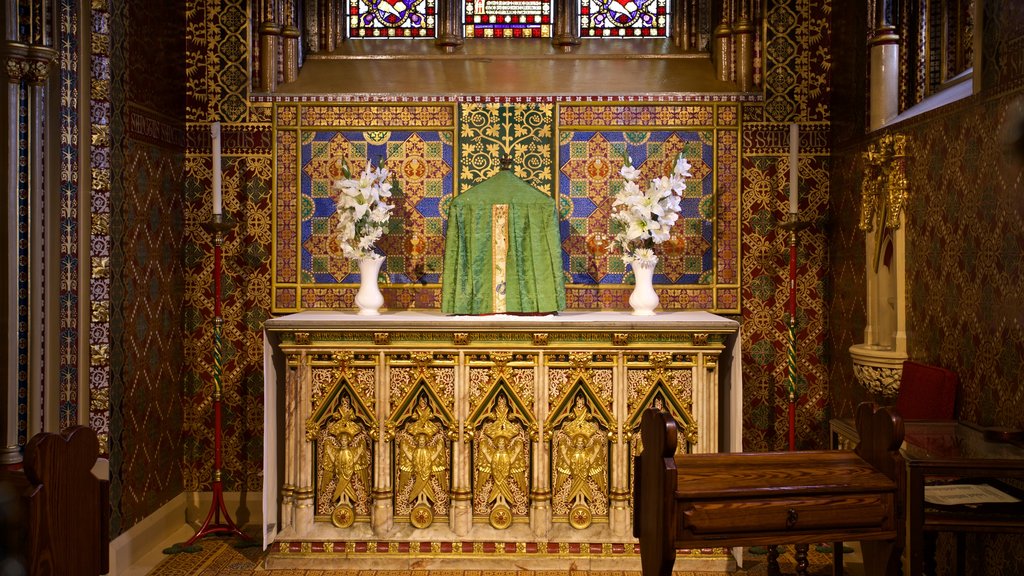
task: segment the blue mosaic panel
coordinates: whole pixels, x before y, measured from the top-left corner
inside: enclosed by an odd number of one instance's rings
[[[363,170],[369,159],[375,166],[382,162],[393,174],[395,184],[391,201],[394,207],[387,232],[378,243],[377,248],[387,256],[386,266],[382,271],[390,284],[432,284],[439,283],[444,249],[444,216],[454,188],[453,155],[453,133],[440,131],[310,131],[303,133],[300,152],[299,213],[301,280],[302,284],[327,285],[359,282],[358,264],[345,258],[333,237],[333,230],[338,225],[331,182],[342,177],[337,166],[337,159],[345,159],[354,177]]]
[[[614,235],[611,225],[613,196],[622,188],[624,181],[619,172],[628,157],[641,173],[642,188],[653,178],[670,174],[676,158],[681,152],[691,164],[691,177],[683,194],[680,217],[673,229],[671,238],[654,249],[660,260],[654,278],[656,285],[691,285],[714,283],[714,231],[715,209],[713,168],[714,162],[713,132],[709,131],[662,131],[640,132],[606,131],[566,131],[561,133],[559,148],[559,180],[563,263],[574,284],[591,285],[615,285],[627,283],[630,272],[610,243]]]

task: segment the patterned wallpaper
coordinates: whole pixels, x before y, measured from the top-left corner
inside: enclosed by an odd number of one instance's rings
[[[1022,305],[1022,248],[1024,241],[1021,159],[1010,154],[1002,142],[1010,112],[1024,109],[1024,81],[1018,76],[986,73],[982,93],[901,124],[896,130],[910,140],[907,171],[910,188],[906,212],[908,311],[908,352],[911,359],[942,365],[959,373],[962,388],[961,417],[987,425],[1024,426],[1020,386],[1024,309]],[[867,395],[854,384],[847,348],[862,339],[864,323],[863,233],[857,230],[860,180],[863,169],[860,154],[871,141],[866,139],[836,150],[832,201],[834,205],[830,251],[833,265],[831,296],[833,393],[836,413],[851,415],[856,403]],[[1004,31],[1004,35],[985,36],[985,50],[1006,66],[1021,59],[1019,47],[1024,45],[1024,10],[1002,10],[997,3],[989,14],[1018,15],[985,29]]]
[[[768,3],[765,60],[764,105],[748,105],[743,108],[742,216],[742,312],[744,401],[743,446],[749,452],[788,449],[788,408],[786,380],[788,273],[788,235],[777,227],[786,219],[789,163],[786,153],[787,140],[764,133],[762,122],[800,122],[799,197],[800,221],[808,225],[797,234],[797,275],[796,354],[797,366],[796,443],[798,449],[822,448],[826,445],[829,397],[827,357],[825,353],[828,325],[825,306],[826,278],[829,268],[827,241],[831,188],[829,180],[833,89],[828,81],[832,71],[832,2]]]
[[[891,129],[908,137],[908,203],[905,213],[907,246],[908,356],[914,360],[942,366],[957,372],[961,386],[959,417],[984,425],[1024,428],[1024,393],[1020,384],[1024,375],[1024,158],[1009,151],[1003,142],[1010,117],[1024,118],[1024,79],[1018,72],[1024,59],[1024,5],[1006,0],[985,3],[982,91],[965,100],[909,120]],[[865,321],[864,236],[858,229],[860,183],[864,168],[859,156],[881,133],[850,139],[837,146],[833,159],[829,256],[832,263],[827,301],[831,334],[828,348],[830,391],[835,416],[851,416],[858,402],[874,399],[854,380],[848,347],[862,341]],[[999,575],[1024,571],[1024,543],[1017,535],[968,537],[966,557],[985,560],[968,563],[968,574]],[[955,573],[955,544],[951,538],[940,538],[937,574],[946,575]],[[849,65],[848,58],[837,64]],[[853,88],[837,85],[836,90]]]
[[[182,492],[182,438],[183,296],[187,280],[182,263],[183,194],[185,133],[181,116],[184,102],[184,70],[174,51],[164,51],[173,37],[181,35],[185,18],[180,6],[137,2],[109,4],[110,11],[94,11],[95,24],[109,24],[109,40],[101,54],[109,59],[108,75],[93,83],[94,95],[109,95],[109,101],[93,104],[94,130],[103,138],[94,138],[98,160],[110,172],[109,193],[97,197],[110,200],[101,206],[109,216],[109,229],[92,231],[109,233],[109,361],[109,389],[96,382],[93,398],[110,398],[93,420],[109,421],[111,469],[111,535],[118,535]],[[156,61],[164,62],[158,75],[152,72]]]
[[[1024,335],[1022,298],[1024,294],[1024,206],[1022,202],[1022,162],[1005,151],[1000,130],[1012,107],[1020,107],[1021,88],[995,99],[973,98],[900,129],[912,142],[913,155],[908,158],[909,201],[906,213],[908,307],[908,354],[911,359],[940,365],[958,372],[962,388],[960,417],[986,425],[1024,427],[1021,386]],[[848,345],[861,341],[863,326],[843,318],[863,318],[863,273],[863,234],[855,228],[862,166],[845,150],[837,162],[835,204],[849,207],[846,218],[837,219],[832,250],[835,260],[844,262],[835,268],[833,284],[836,288],[832,308],[835,364],[849,364]],[[864,394],[849,385],[845,373],[833,381],[836,411],[848,415]]]

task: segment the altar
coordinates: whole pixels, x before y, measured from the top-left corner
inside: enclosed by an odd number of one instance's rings
[[[623,312],[571,312],[542,316],[446,316],[437,311],[395,311],[376,316],[308,311],[270,319],[265,326],[264,538],[268,568],[344,568],[379,569],[508,568],[511,561],[519,570],[639,570],[639,552],[632,530],[633,456],[642,451],[639,435],[640,415],[655,404],[671,412],[680,426],[679,451],[703,453],[741,450],[741,385],[738,322],[705,312],[667,312],[643,318]],[[680,553],[678,570],[730,570],[736,565],[727,549],[705,549]]]

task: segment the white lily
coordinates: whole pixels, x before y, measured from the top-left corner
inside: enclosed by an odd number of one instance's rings
[[[359,259],[373,254],[375,245],[386,230],[393,206],[384,201],[392,196],[391,174],[387,169],[368,162],[365,168],[357,178],[349,178],[332,181],[332,187],[336,192],[335,196],[337,215],[337,225],[335,236],[344,255],[349,258]],[[344,161],[339,161],[339,165],[345,167]],[[348,175],[347,169],[343,169],[343,174]]]
[[[622,190],[614,195],[612,221],[618,229],[613,241],[622,249],[624,262],[629,263],[639,260],[654,260],[653,245],[667,241],[671,236],[671,230],[678,221],[681,208],[681,196],[686,187],[685,178],[690,177],[691,164],[681,154],[676,160],[671,174],[651,179],[645,191],[636,182],[640,177],[640,171],[632,165],[632,158],[619,171],[625,181]]]

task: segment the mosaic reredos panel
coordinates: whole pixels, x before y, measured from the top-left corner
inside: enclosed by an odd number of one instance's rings
[[[513,159],[513,173],[542,192],[556,197],[569,309],[626,309],[633,277],[611,245],[612,196],[623,186],[619,170],[628,156],[646,180],[669,173],[676,157],[682,152],[693,165],[683,200],[683,212],[670,241],[656,248],[661,258],[655,277],[665,309],[698,309],[739,312],[739,104],[674,104],[442,103],[398,105],[278,103],[274,109],[276,168],[273,311],[352,308],[359,280],[357,264],[345,258],[332,236],[337,224],[331,185],[339,176],[338,161],[343,159],[355,173],[369,162],[382,163],[395,175],[394,209],[388,232],[377,246],[386,254],[385,308],[439,308],[447,208],[453,197],[498,173],[503,156]]]

